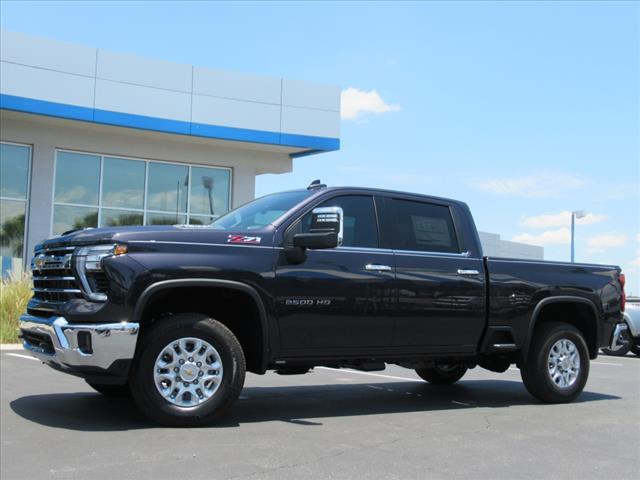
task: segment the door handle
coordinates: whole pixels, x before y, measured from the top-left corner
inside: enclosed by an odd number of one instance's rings
[[[380,272],[389,272],[393,270],[390,266],[377,264],[368,264],[366,265],[365,266],[365,270],[369,271]]]
[[[457,272],[460,275],[478,275],[479,273],[479,271],[475,269],[458,269]]]

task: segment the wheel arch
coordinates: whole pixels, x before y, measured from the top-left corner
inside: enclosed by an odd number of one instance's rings
[[[224,289],[239,292],[249,296],[252,300],[257,311],[262,333],[261,344],[261,352],[256,373],[265,373],[269,359],[270,346],[269,345],[269,333],[266,308],[262,299],[255,288],[245,283],[236,281],[220,279],[190,279],[180,279],[159,281],[148,286],[142,293],[136,303],[133,317],[135,322],[142,324],[146,310],[153,302],[153,297],[162,291],[193,287],[197,287],[215,290],[220,290]]]
[[[597,342],[600,334],[598,321],[599,315],[596,306],[592,300],[583,297],[573,296],[555,296],[542,299],[536,305],[532,313],[529,324],[527,337],[522,352],[522,358],[525,360],[528,356],[533,337],[534,331],[539,324],[545,321],[545,314],[552,307],[560,307],[565,306],[571,308],[579,307],[579,309],[590,312],[583,322],[576,322],[574,317],[573,321],[565,319],[557,319],[554,321],[562,321],[572,324],[581,331],[585,338],[589,352],[591,358],[596,358],[598,350]]]

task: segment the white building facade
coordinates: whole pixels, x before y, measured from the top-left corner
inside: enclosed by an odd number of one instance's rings
[[[0,56],[0,251],[3,272],[22,269],[34,246],[43,239],[74,228],[129,225],[190,223],[203,224],[253,198],[256,174],[290,172],[294,157],[339,150],[340,88],[286,79],[248,75],[156,60],[3,31]]]
[[[523,259],[540,260],[544,260],[544,247],[532,245],[512,241],[502,240],[499,234],[478,231],[483,250],[483,255],[492,257],[515,258]]]

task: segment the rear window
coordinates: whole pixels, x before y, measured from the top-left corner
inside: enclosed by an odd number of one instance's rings
[[[392,248],[400,250],[429,251],[434,252],[459,253],[459,248],[449,207],[426,203],[406,200],[392,199],[391,204],[392,217],[395,224],[395,230],[390,236]]]

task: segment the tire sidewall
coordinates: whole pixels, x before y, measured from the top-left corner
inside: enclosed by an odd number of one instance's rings
[[[168,319],[171,324],[161,326],[157,331],[151,333],[139,355],[134,369],[131,387],[141,406],[149,405],[145,412],[155,420],[165,424],[196,425],[212,420],[225,410],[237,398],[244,382],[244,364],[244,360],[229,341],[222,329],[215,327],[223,326],[214,320],[205,318],[190,322],[190,326],[185,326],[178,318]],[[170,402],[162,396],[155,385],[154,372],[156,359],[160,353],[169,343],[184,337],[193,337],[207,341],[216,349],[222,362],[223,374],[220,386],[211,398],[199,405],[191,407],[181,407]]]
[[[537,360],[536,364],[542,383],[543,381],[557,400],[571,400],[580,394],[586,384],[589,373],[589,356],[588,349],[584,340],[577,330],[572,327],[566,326],[561,326],[554,329],[543,342]],[[573,385],[567,388],[559,388],[551,378],[548,371],[548,359],[551,348],[557,342],[563,339],[570,340],[576,347],[580,356],[580,370],[577,378]]]

